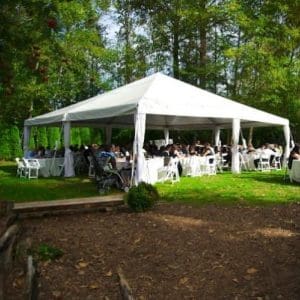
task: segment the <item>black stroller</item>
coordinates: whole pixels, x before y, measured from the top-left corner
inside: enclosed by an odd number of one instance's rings
[[[112,188],[116,188],[128,192],[130,185],[121,175],[121,173],[117,170],[112,168],[110,164],[110,157],[97,158],[93,152],[91,152],[93,166],[95,171],[95,178],[97,186],[97,188],[100,194],[104,194],[108,192]]]

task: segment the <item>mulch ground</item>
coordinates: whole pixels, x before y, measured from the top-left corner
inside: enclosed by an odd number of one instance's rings
[[[135,299],[266,299],[300,299],[300,231],[300,204],[295,204],[269,207],[221,206],[213,205],[198,207],[176,204],[161,204],[147,213],[134,214],[125,210],[53,217],[47,217],[40,219],[30,219],[22,221],[23,231],[22,239],[32,238],[32,248],[37,249],[39,245],[46,244],[61,249],[64,253],[61,258],[51,261],[39,261],[37,268],[39,276],[39,299],[120,299],[118,272],[120,267],[132,290]],[[22,299],[21,289],[24,285],[24,272],[17,266],[14,270],[14,277],[11,281],[9,296],[13,300]]]

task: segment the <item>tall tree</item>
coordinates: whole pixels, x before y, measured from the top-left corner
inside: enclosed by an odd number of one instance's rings
[[[85,1],[75,0],[66,2],[57,0],[47,1],[31,1],[24,3],[24,1],[11,1],[3,0],[1,6],[0,16],[2,21],[0,27],[1,43],[0,63],[1,67],[0,90],[2,91],[0,101],[1,108],[0,119],[10,123],[14,121],[21,123],[26,118],[78,101],[107,89],[106,77],[102,77],[103,71],[108,72],[109,63],[114,55],[112,51],[106,50],[98,20],[101,15],[109,6],[109,0],[93,1]]]

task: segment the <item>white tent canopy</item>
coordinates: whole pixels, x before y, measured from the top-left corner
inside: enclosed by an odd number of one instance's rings
[[[286,156],[289,151],[289,141],[290,137],[288,120],[242,104],[232,101],[162,74],[157,73],[150,76],[105,93],[66,107],[25,121],[24,150],[28,147],[29,128],[33,126],[58,125],[70,123],[74,126],[83,126],[104,127],[108,129],[115,127],[134,127],[136,131],[134,145],[134,150],[139,158],[137,170],[142,166],[142,151],[145,128],[170,130],[171,129],[214,129],[216,133],[216,140],[219,135],[219,130],[223,128],[233,128],[234,143],[233,148],[233,156],[236,151],[240,127],[284,126],[286,142]],[[239,166],[235,164],[235,158],[233,158],[233,172],[238,172]],[[69,137],[65,132],[65,140],[69,141]]]

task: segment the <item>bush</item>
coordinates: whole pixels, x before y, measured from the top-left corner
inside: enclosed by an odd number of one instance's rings
[[[41,244],[38,248],[37,252],[38,256],[42,261],[53,260],[60,258],[64,253],[63,252],[61,249],[45,244]]]
[[[160,197],[158,192],[156,188],[150,184],[144,183],[146,182],[141,182],[138,186],[134,186],[129,190],[128,194],[125,195],[125,199],[127,203],[131,210],[135,212],[142,212],[153,207]]]

